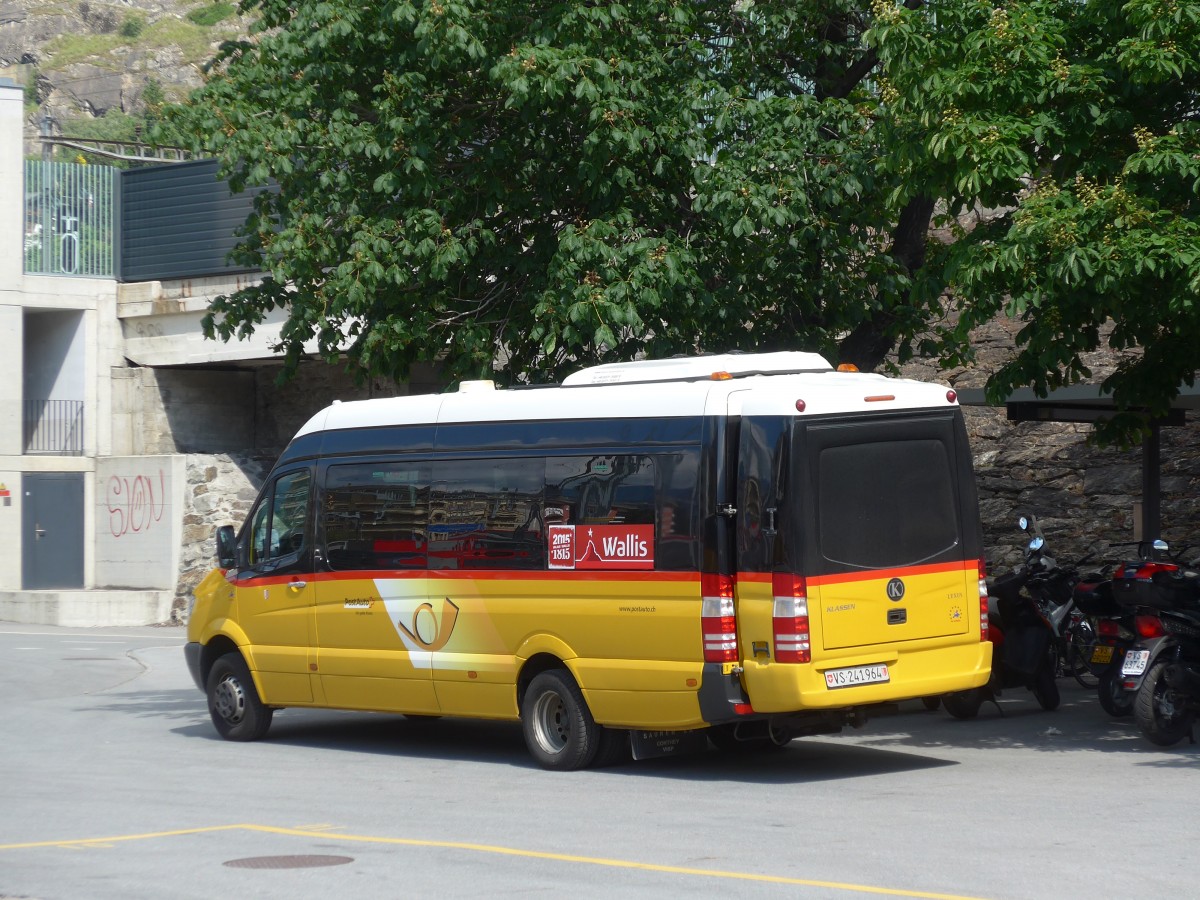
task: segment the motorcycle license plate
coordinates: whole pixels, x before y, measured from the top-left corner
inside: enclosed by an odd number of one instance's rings
[[[834,689],[874,683],[884,683],[890,681],[890,674],[886,664],[881,664],[830,670],[824,673],[828,689]]]
[[[1113,646],[1100,644],[1093,647],[1091,658],[1092,664],[1107,664],[1111,662],[1113,657]]]
[[[1150,654],[1149,650],[1132,650],[1128,652],[1122,665],[1122,675],[1140,675],[1144,673],[1148,663]]]

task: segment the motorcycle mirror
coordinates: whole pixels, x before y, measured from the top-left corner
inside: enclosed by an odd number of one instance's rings
[[[1024,531],[1028,529],[1029,524],[1029,520],[1026,516],[1022,515],[1018,520],[1019,528]]]
[[[1036,536],[1029,542],[1029,549],[1032,551],[1039,551],[1044,545],[1044,539],[1040,536]]]

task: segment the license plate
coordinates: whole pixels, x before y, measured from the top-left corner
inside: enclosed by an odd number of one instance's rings
[[[1122,675],[1138,675],[1143,674],[1147,666],[1150,654],[1149,650],[1132,650],[1127,653],[1122,666]]]
[[[824,673],[828,689],[834,689],[874,683],[883,683],[891,681],[887,664],[880,664],[829,670]]]
[[[1107,664],[1111,662],[1113,657],[1113,646],[1100,644],[1093,647],[1091,658],[1092,664]]]

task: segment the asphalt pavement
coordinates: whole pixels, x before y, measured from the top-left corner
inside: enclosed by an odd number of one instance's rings
[[[183,662],[181,627],[72,629],[0,624],[0,898],[59,898],[374,897],[799,897],[1063,898],[1200,896],[1192,860],[1200,839],[1200,750],[1194,745],[1152,747],[1129,720],[1110,720],[1089,692],[1064,678],[1060,710],[1043,712],[1026,691],[1012,691],[965,723],[913,702],[857,731],[796,741],[781,751],[741,756],[712,752],[573,773],[544,772],[531,762],[515,723],[447,719],[426,721],[363,713],[291,709],[280,711],[265,741],[242,745],[219,740]]]

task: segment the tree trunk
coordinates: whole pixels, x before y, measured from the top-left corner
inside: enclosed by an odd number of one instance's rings
[[[896,325],[904,317],[898,316],[896,310],[903,309],[909,301],[911,292],[907,289],[894,297],[880,297],[880,306],[850,332],[840,343],[838,362],[854,364],[860,371],[873,371],[894,348],[898,337]],[[919,196],[910,201],[902,211],[893,233],[892,255],[910,276],[916,273],[925,262],[927,235],[934,208],[934,199],[924,196]]]

